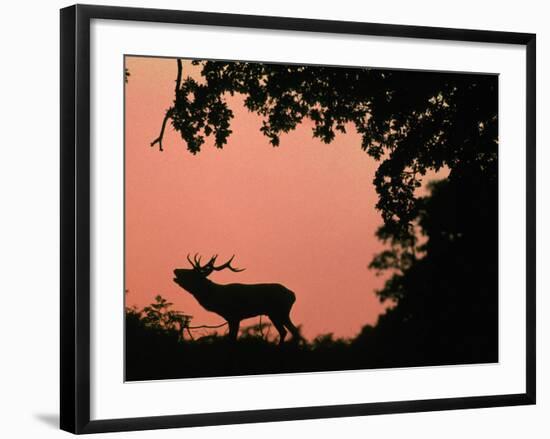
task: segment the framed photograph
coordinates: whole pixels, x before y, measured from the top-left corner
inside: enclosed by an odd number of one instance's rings
[[[535,404],[535,40],[534,34],[164,10],[79,5],[61,11],[61,429],[84,433]]]

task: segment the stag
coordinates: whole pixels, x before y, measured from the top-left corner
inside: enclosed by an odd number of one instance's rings
[[[201,306],[207,310],[218,314],[228,322],[229,328],[229,339],[235,341],[237,337],[241,320],[252,317],[264,315],[270,319],[279,333],[279,345],[283,344],[288,329],[296,341],[302,340],[297,328],[290,320],[290,311],[295,301],[295,294],[281,284],[242,284],[238,283],[226,284],[217,284],[207,278],[212,272],[227,269],[233,272],[240,272],[244,270],[231,266],[234,255],[226,262],[220,265],[215,265],[217,255],[213,256],[206,264],[201,265],[201,258],[195,255],[192,261],[188,254],[187,259],[193,268],[179,268],[174,270],[174,282],[194,296]]]

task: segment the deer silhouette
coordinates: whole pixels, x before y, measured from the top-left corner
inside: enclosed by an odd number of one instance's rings
[[[296,299],[294,292],[279,284],[242,284],[238,283],[226,284],[217,284],[207,278],[212,272],[228,269],[234,272],[240,272],[244,270],[230,266],[234,255],[226,262],[218,266],[214,266],[218,255],[213,256],[206,264],[201,265],[201,258],[195,255],[192,261],[188,254],[187,259],[191,265],[190,269],[178,268],[174,270],[174,282],[194,296],[201,306],[207,310],[218,314],[228,322],[229,328],[229,339],[235,341],[237,337],[241,320],[252,317],[266,315],[273,323],[279,334],[279,345],[283,344],[288,329],[292,334],[294,339],[298,341],[302,339],[298,329],[290,319],[290,311]]]

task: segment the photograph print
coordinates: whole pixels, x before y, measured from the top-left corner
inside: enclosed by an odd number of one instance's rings
[[[125,381],[132,381],[473,364],[498,363],[498,74],[410,70],[363,66],[337,66],[174,58],[125,55],[123,78],[124,83],[125,287]]]

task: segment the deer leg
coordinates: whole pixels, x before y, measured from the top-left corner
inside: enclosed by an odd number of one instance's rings
[[[240,321],[236,320],[238,321],[230,321],[228,322],[229,326],[229,334],[228,336],[230,341],[236,341],[237,339],[240,323]]]
[[[298,341],[303,339],[298,329],[292,322],[290,319],[290,316],[286,316],[284,320],[284,324],[289,331],[290,331],[293,337],[294,341]]]
[[[279,318],[274,318],[271,316],[269,316],[274,325],[279,333],[280,336],[279,341],[279,346],[281,346],[284,342],[285,336],[286,338],[287,331],[281,319]]]

